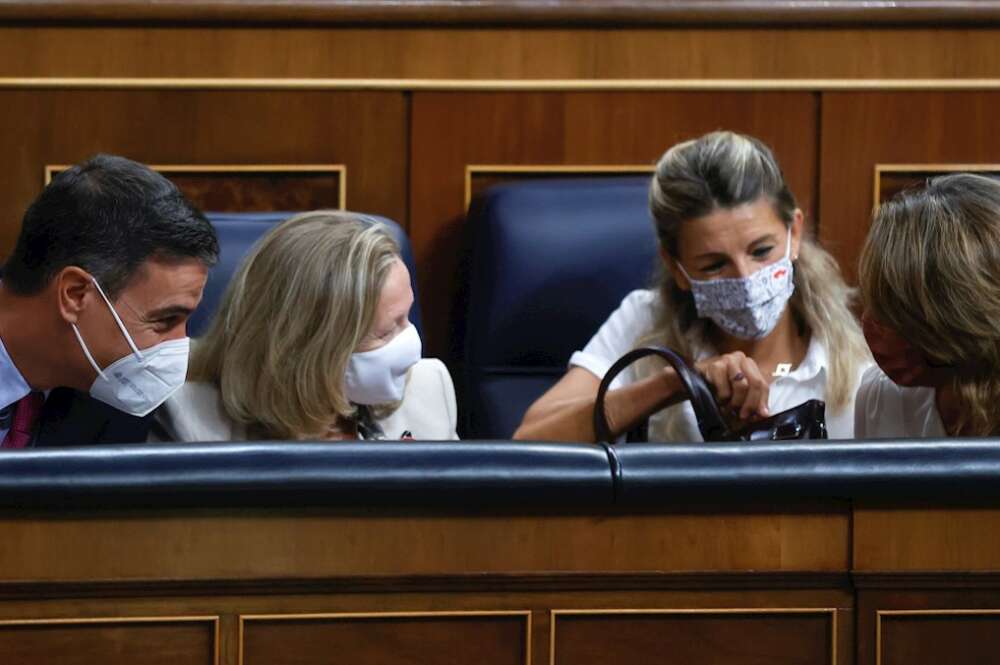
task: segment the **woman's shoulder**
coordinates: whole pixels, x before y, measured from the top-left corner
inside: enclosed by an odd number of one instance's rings
[[[636,289],[627,294],[622,300],[618,310],[627,313],[632,313],[644,316],[651,317],[654,311],[660,305],[660,295],[657,289]]]
[[[236,431],[233,421],[226,415],[218,387],[208,382],[187,381],[156,411],[156,419],[173,441],[199,441],[232,440]]]
[[[443,362],[436,358],[422,358],[410,369],[410,383],[419,382],[423,383],[442,380],[445,377],[450,384],[451,380],[449,371]]]
[[[411,368],[403,400],[398,409],[380,422],[386,435],[391,438],[399,436],[403,430],[411,431],[413,438],[431,440],[456,438],[457,408],[454,387],[450,373],[442,361],[434,358],[423,358]]]
[[[855,403],[855,433],[858,438],[867,438],[944,436],[944,429],[937,411],[935,389],[927,387],[902,387],[893,382],[876,364],[866,370],[862,376]]]

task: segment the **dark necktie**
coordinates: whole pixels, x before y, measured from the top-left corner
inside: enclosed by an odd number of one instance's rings
[[[31,442],[34,429],[42,410],[45,399],[43,392],[33,391],[14,404],[14,413],[11,426],[2,442],[0,448],[24,448]]]

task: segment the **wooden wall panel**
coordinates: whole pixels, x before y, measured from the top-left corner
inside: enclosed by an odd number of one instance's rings
[[[529,614],[480,614],[469,612],[443,615],[413,613],[409,616],[380,615],[358,616],[245,618],[243,625],[242,665],[269,665],[273,663],[293,663],[297,665],[324,665],[335,662],[357,665],[380,665],[388,663],[419,663],[429,665],[527,665],[528,657]]]
[[[464,181],[468,164],[628,164],[653,164],[667,147],[677,142],[721,127],[754,134],[773,146],[804,209],[811,212],[816,174],[817,96],[804,93],[417,93],[413,95],[410,210],[411,232],[422,291],[429,350],[434,355],[449,355],[447,343],[457,285],[459,258],[463,250]]]
[[[332,28],[273,26],[256,27],[40,26],[0,25],[0,77],[238,77],[424,79],[745,79],[749,85],[756,79],[1000,78],[1000,28],[984,26],[977,29],[939,28],[738,28],[540,28],[348,27]]]
[[[859,571],[994,571],[1000,568],[1000,515],[989,507],[939,508],[903,508],[860,505],[855,510],[853,525],[853,568]]]
[[[907,164],[994,164],[1000,161],[1000,133],[995,132],[994,119],[1000,111],[1000,92],[939,92],[858,92],[824,93],[822,102],[821,179],[819,220],[822,240],[838,259],[848,276],[856,274],[857,259],[869,226],[872,207],[875,166],[880,163]]]
[[[578,663],[614,663],[618,665],[643,665],[653,662],[671,665],[761,665],[772,663],[791,665],[835,665],[838,661],[835,647],[836,624],[834,611],[780,612],[756,611],[734,612],[692,611],[679,610],[662,613],[605,612],[562,616],[556,613],[552,647],[552,665],[574,665]]]
[[[425,575],[546,572],[751,571],[847,572],[848,513],[843,505],[833,504],[784,512],[773,506],[714,512],[708,510],[658,515],[561,515],[545,516],[478,514],[456,516],[372,514],[361,516],[317,512],[288,519],[267,519],[261,515],[192,514],[176,519],[151,514],[144,517],[98,516],[88,519],[34,519],[12,516],[0,518],[0,533],[5,534],[5,547],[0,548],[0,581],[67,581],[89,579],[223,579],[290,578],[307,571],[313,576]],[[45,552],[73,551],[74,555],[53,561]],[[219,552],[254,552],[252,557],[219,557]]]
[[[995,661],[1000,650],[1000,609],[991,613],[985,612],[949,610],[914,613],[887,612],[880,615],[879,664],[884,665],[938,665],[945,662],[951,665],[978,665]]]
[[[68,621],[0,622],[0,659],[5,663],[21,665],[90,665],[96,663],[111,665],[212,665],[217,662],[215,624],[212,620],[191,621],[166,619],[154,622],[119,619]]]
[[[865,588],[857,591],[857,665],[927,665],[944,663],[962,665],[994,662],[1000,646],[1000,590],[996,576],[976,580],[940,575],[936,579],[898,578],[886,573],[880,582],[888,588]]]
[[[0,153],[6,156],[0,168],[0,257],[12,249],[24,210],[42,188],[45,165],[74,163],[98,151],[118,153],[148,163],[179,164],[346,164],[348,207],[385,215],[406,224],[407,102],[403,93],[381,92],[230,91],[0,90]]]

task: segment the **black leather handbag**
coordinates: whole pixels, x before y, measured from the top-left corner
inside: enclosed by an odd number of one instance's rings
[[[686,390],[694,411],[699,429],[705,441],[772,441],[818,439],[826,439],[825,402],[814,399],[760,421],[751,423],[740,429],[734,430],[730,428],[721,412],[712,390],[703,376],[687,364],[683,358],[672,350],[665,347],[641,347],[626,354],[613,364],[604,377],[599,388],[593,416],[594,429],[598,442],[615,443],[605,414],[605,397],[611,383],[619,373],[634,362],[642,358],[655,355],[664,359],[674,368]],[[628,441],[646,440],[648,416],[639,426],[631,431]]]

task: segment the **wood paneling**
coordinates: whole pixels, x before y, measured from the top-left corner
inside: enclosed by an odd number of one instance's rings
[[[206,165],[198,166],[176,165],[148,165],[153,169],[164,175],[174,182],[189,200],[201,210],[216,212],[247,212],[300,211],[322,209],[341,209],[345,208],[346,177],[345,168],[337,165],[294,166],[278,165]],[[46,183],[66,168],[62,165],[46,167]]]
[[[547,164],[650,165],[673,143],[722,127],[755,135],[773,146],[804,209],[811,212],[816,174],[816,149],[817,97],[804,93],[414,93],[412,105],[411,198],[411,233],[423,295],[434,293],[434,300],[423,301],[431,355],[448,355],[449,323],[457,314],[452,308],[457,288],[459,260],[464,244],[464,181],[467,164],[543,165]]]
[[[246,665],[268,665],[281,662],[291,665],[325,665],[333,661],[356,665],[380,665],[386,663],[419,663],[429,665],[526,665],[528,658],[529,613],[518,615],[479,614],[471,612],[448,615],[425,615],[395,616],[388,614],[358,617],[344,616],[305,618],[286,617],[246,618],[243,624],[242,663]]]
[[[249,77],[381,79],[615,79],[742,79],[748,86],[761,79],[983,79],[1000,77],[1000,28],[979,27],[974,29],[930,28],[875,29],[870,27],[789,29],[774,28],[732,29],[698,27],[653,29],[591,28],[443,28],[424,25],[418,28],[364,27],[323,28],[270,26],[259,28],[112,26],[0,26],[0,77]]]
[[[1000,611],[948,610],[929,610],[918,612],[883,612],[879,618],[879,665],[938,665],[945,662],[951,665],[979,665],[995,661],[1000,650]]]
[[[937,583],[942,588],[934,589],[920,588],[927,584],[911,579],[896,589],[861,589],[856,595],[857,636],[856,661],[858,665],[877,665],[891,663],[990,663],[996,660],[996,654],[995,641],[996,628],[1000,619],[1000,590],[997,580],[971,580],[943,575]],[[982,659],[970,661],[963,659],[970,654]]]
[[[847,572],[847,510],[838,504],[822,508],[786,512],[763,506],[758,512],[704,511],[660,515],[608,516],[517,516],[483,514],[464,516],[377,515],[351,516],[318,513],[277,520],[278,514],[237,515],[187,514],[183,519],[153,516],[94,516],[86,520],[5,518],[0,523],[6,546],[0,549],[0,581],[114,579],[244,579],[294,577],[308,571],[315,576],[423,575],[548,572],[743,571],[806,571]],[[53,561],[45,552],[72,551],[75,555]],[[253,557],[221,557],[220,552],[254,552]]]
[[[838,259],[845,272],[853,278],[859,254],[870,223],[875,166],[886,163],[909,164],[994,164],[1000,151],[1000,134],[994,131],[992,120],[1000,109],[1000,92],[854,92],[850,93],[824,93],[822,101],[820,223],[822,241]]]
[[[993,508],[890,508],[861,506],[854,513],[853,566],[858,571],[993,571],[1000,569],[1000,516]]]
[[[108,619],[104,621],[0,622],[0,658],[5,663],[21,665],[90,665],[96,663],[111,665],[212,665],[216,663],[215,622],[211,620],[181,621],[166,618],[155,622]]]
[[[0,20],[61,21],[121,21],[295,23],[431,23],[466,24],[489,23],[520,24],[686,24],[800,24],[863,23],[911,24],[976,23],[1000,21],[1000,4],[994,0],[870,0],[862,4],[851,0],[742,0],[737,3],[721,0],[644,0],[638,3],[609,0],[504,0],[484,1],[462,6],[448,0],[422,0],[418,3],[388,3],[371,0],[258,0],[244,5],[224,0],[119,0],[112,2],[105,0],[16,0],[0,4]]]
[[[792,665],[830,665],[837,662],[834,647],[834,612],[719,612],[705,611],[685,612],[681,610],[662,613],[634,613],[556,614],[554,620],[552,652],[552,665],[568,665],[586,662],[601,662],[619,665],[644,665],[651,662],[683,665],[763,665],[773,663]]]
[[[406,161],[407,101],[401,92],[304,92],[174,91],[48,91],[0,90],[0,152],[6,156],[0,171],[0,257],[12,248],[25,208],[41,190],[45,165],[74,163],[96,152],[114,152],[148,163],[175,164],[346,164],[350,178],[348,198],[351,207],[406,222]]]

